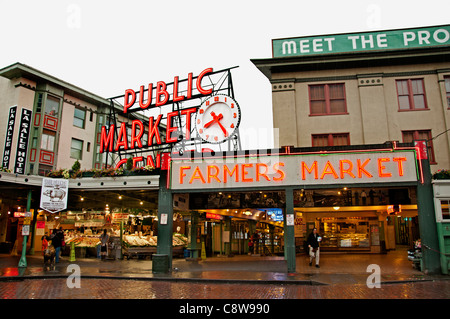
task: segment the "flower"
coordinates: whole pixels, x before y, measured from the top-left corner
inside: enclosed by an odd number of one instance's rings
[[[433,179],[450,179],[450,170],[441,169],[439,170],[433,174]]]

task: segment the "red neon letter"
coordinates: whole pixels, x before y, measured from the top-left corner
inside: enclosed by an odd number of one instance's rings
[[[128,89],[125,91],[124,102],[124,113],[127,113],[128,108],[134,105],[136,97],[134,91],[130,89]],[[131,94],[131,101],[129,101],[129,97]]]
[[[192,87],[193,77],[193,73],[189,73],[188,75],[188,79],[187,94],[187,99],[191,99],[192,95]]]
[[[188,140],[190,139],[191,123],[191,114],[196,112],[197,111],[195,107],[193,108],[185,109],[181,111],[182,116],[183,115],[186,115],[186,126],[185,139]]]
[[[365,160],[363,164],[361,164],[361,160],[359,159],[357,159],[357,160],[358,178],[362,178],[362,173],[364,173],[367,177],[372,178],[373,176],[364,168],[370,161],[370,159]]]
[[[175,137],[171,137],[171,134],[172,132],[177,130],[179,128],[177,127],[172,127],[172,117],[177,115],[178,113],[178,111],[174,111],[167,114],[166,136],[166,143],[170,143],[177,142],[178,139]]]
[[[355,176],[352,172],[353,163],[349,160],[340,160],[340,175],[341,179],[344,179],[344,175],[345,173],[349,174],[352,178],[355,178]],[[343,164],[345,163],[349,165],[347,169],[344,169]]]
[[[126,123],[122,121],[121,126],[119,132],[118,137],[115,148],[115,152],[116,151],[122,146],[126,151],[128,148],[127,136]]]
[[[256,181],[258,181],[261,179],[258,177],[262,176],[268,181],[270,181],[270,179],[267,175],[268,167],[266,164],[262,163],[257,163],[256,166]],[[264,172],[261,173],[259,169],[260,166],[264,167]]]
[[[117,164],[115,168],[115,169],[119,169],[120,167],[121,166],[127,162],[127,158],[123,158],[125,159],[120,160]]]
[[[161,163],[161,157],[160,153],[157,153],[156,156],[156,165],[153,158],[151,155],[148,155],[147,158],[147,164],[145,165],[155,168],[159,168]]]
[[[283,167],[286,165],[283,163],[284,162],[274,163],[273,167],[276,172],[276,173],[280,175],[279,177],[273,177],[273,180],[276,181],[280,181],[284,180],[285,176],[285,172],[283,170],[279,169],[280,166]]]
[[[383,170],[387,168],[383,165],[383,162],[388,162],[391,160],[388,158],[378,158],[378,169],[379,177],[392,177],[392,174],[390,173],[384,173]]]
[[[153,136],[157,137],[156,138],[156,142],[157,144],[161,144],[161,139],[159,133],[159,124],[162,117],[162,114],[158,115],[155,125],[153,122],[154,120],[153,116],[149,118],[149,122],[148,145],[149,146],[153,145]]]
[[[189,169],[191,169],[191,166],[183,166],[181,167],[180,168],[180,172],[179,183],[180,185],[184,183],[184,177],[187,175],[184,172],[184,170]]]
[[[246,168],[251,167],[253,167],[253,164],[242,164],[242,182],[253,182],[253,178],[246,178],[246,176],[248,173],[246,169]]]
[[[101,129],[100,148],[100,153],[104,152],[107,147],[109,152],[113,152],[114,134],[115,127],[113,123],[110,127],[107,135],[106,130],[106,126],[102,126]]]
[[[166,89],[166,83],[162,81],[158,81],[156,87],[156,99],[155,106],[161,106],[165,104],[168,100],[169,99],[169,95]],[[161,99],[161,95],[163,95],[164,96],[162,100]]]
[[[178,76],[176,76],[174,77],[173,90],[173,102],[176,102],[184,100],[185,96],[181,95],[182,96],[178,96],[178,83],[179,79]]]
[[[207,90],[203,89],[201,85],[202,78],[208,73],[210,73],[214,70],[212,68],[208,68],[208,69],[203,70],[199,75],[197,79],[196,85],[197,89],[200,93],[204,95],[208,95],[212,93],[212,88]]]
[[[323,179],[326,174],[330,174],[334,176],[335,179],[337,179],[339,178],[334,169],[330,161],[327,161],[326,165],[325,166],[321,175],[320,179]]]
[[[238,182],[238,165],[235,165],[231,172],[227,165],[223,165],[223,175],[224,183],[227,183],[228,177],[228,176],[232,177],[234,173],[235,175],[235,182]]]
[[[305,180],[306,178],[306,173],[305,171],[309,172],[307,173],[312,173],[312,172],[314,168],[314,178],[317,179],[318,179],[318,174],[317,161],[314,161],[310,169],[307,167],[306,163],[302,161],[302,180]]]
[[[138,156],[140,157],[133,157],[132,161],[133,163],[133,168],[137,167],[136,166],[136,163],[140,161],[143,161],[143,156]]]
[[[139,100],[139,104],[141,109],[145,109],[149,107],[151,103],[152,97],[152,83],[149,83],[148,88],[148,96],[147,101],[145,104],[143,103],[144,97],[144,86],[142,86],[140,87]]]
[[[209,184],[211,182],[211,178],[215,179],[216,181],[220,183],[221,182],[219,178],[217,177],[219,173],[219,169],[218,166],[214,165],[208,165],[207,172],[207,179]],[[211,169],[215,169],[215,173],[213,174],[211,171]]]
[[[405,157],[401,157],[397,158],[393,158],[393,161],[397,162],[398,166],[398,170],[399,176],[403,176],[404,174],[403,165],[403,161],[407,161],[407,158]]]
[[[133,120],[132,122],[131,137],[131,141],[130,147],[131,149],[135,148],[135,144],[137,143],[137,147],[140,148],[144,147],[142,145],[141,138],[144,132],[144,128],[143,123],[139,120]],[[137,136],[136,134],[136,126],[140,127],[139,128],[139,132]]]

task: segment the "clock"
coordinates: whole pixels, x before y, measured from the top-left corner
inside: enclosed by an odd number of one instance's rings
[[[241,115],[238,103],[228,95],[219,94],[210,97],[204,101],[197,111],[195,126],[198,134],[201,139],[206,142],[216,144],[221,143],[233,136],[240,123]]]

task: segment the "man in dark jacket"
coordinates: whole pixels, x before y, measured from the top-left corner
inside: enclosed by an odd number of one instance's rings
[[[318,231],[315,227],[308,237],[307,242],[308,247],[309,249],[310,261],[309,265],[312,266],[312,261],[314,257],[315,259],[315,263],[317,268],[319,268],[319,250],[320,252],[319,244],[321,240],[321,238],[317,232]]]

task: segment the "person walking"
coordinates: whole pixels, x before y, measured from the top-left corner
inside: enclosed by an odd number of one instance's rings
[[[319,264],[320,252],[320,244],[321,238],[317,232],[317,228],[314,228],[313,230],[308,237],[307,242],[308,247],[309,249],[310,261],[309,265],[312,266],[312,262],[315,257],[315,267],[320,268]]]
[[[106,229],[104,229],[103,233],[99,237],[99,238],[101,242],[101,246],[100,251],[102,261],[103,259],[104,261],[107,255],[107,247],[109,240],[109,236]]]
[[[52,235],[51,235],[50,239],[54,248],[55,248],[55,263],[59,263],[59,257],[62,245],[63,240],[63,236],[64,236],[62,232],[58,232],[57,229],[53,229]]]

